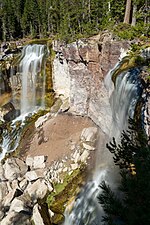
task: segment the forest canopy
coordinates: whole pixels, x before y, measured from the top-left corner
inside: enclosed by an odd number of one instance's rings
[[[11,40],[15,39],[30,36],[31,38],[35,38],[47,37],[51,36],[56,35],[60,38],[66,38],[80,36],[92,35],[97,33],[101,30],[112,28],[122,22],[136,26],[141,35],[143,32],[146,36],[148,34],[149,10],[148,0],[104,0],[106,1],[100,0],[0,0],[0,40]]]

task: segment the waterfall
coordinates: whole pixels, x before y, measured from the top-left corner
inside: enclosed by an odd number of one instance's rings
[[[19,66],[19,71],[21,75],[22,82],[21,101],[21,114],[26,114],[24,113],[32,112],[38,107],[44,107],[45,84],[45,68],[44,58],[47,52],[47,50],[46,46],[34,44],[35,45],[28,45],[24,47],[22,52],[20,65]]]
[[[0,146],[0,160],[4,158],[6,153],[12,152],[18,147],[21,137],[21,133],[23,129],[25,124],[26,116],[31,115],[39,110],[37,109],[43,108],[44,110],[45,104],[44,100],[45,96],[45,84],[46,80],[45,67],[45,60],[48,53],[47,47],[44,45],[40,45],[34,44],[32,45],[28,45],[23,48],[22,53],[20,58],[20,62],[18,67],[18,71],[15,71],[12,66],[11,71],[11,84],[14,89],[16,88],[17,90],[13,90],[12,96],[13,98],[13,104],[18,107],[19,104],[20,106],[21,115],[12,121],[9,127],[3,130],[3,140]],[[21,95],[18,90],[19,90],[21,87]],[[18,93],[20,98],[18,102]]]
[[[134,68],[120,73],[116,78],[115,83],[112,82],[112,78],[115,72],[119,68],[120,64],[119,62],[113,70],[109,72],[105,79],[105,85],[107,88],[110,95],[109,99],[111,108],[112,120],[110,126],[110,130],[109,134],[103,134],[100,131],[99,144],[98,142],[99,149],[97,154],[96,159],[99,164],[96,168],[91,182],[90,180],[81,191],[76,200],[73,208],[71,212],[65,211],[65,221],[64,225],[100,225],[103,213],[103,211],[100,205],[97,200],[97,196],[101,191],[98,185],[104,180],[108,184],[115,190],[117,188],[117,184],[119,177],[117,169],[114,164],[112,157],[110,153],[106,148],[106,143],[114,137],[119,141],[120,134],[123,130],[127,129],[128,125],[128,119],[134,117],[134,112],[136,105],[137,101],[142,93],[142,87],[139,76],[140,72],[139,68]]]

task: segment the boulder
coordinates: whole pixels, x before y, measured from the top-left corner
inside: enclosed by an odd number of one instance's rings
[[[84,128],[81,134],[81,140],[83,140],[89,142],[94,142],[95,141],[98,129],[95,127],[91,127],[87,128]]]
[[[53,217],[54,216],[54,212],[49,209],[49,211],[48,209],[50,217]]]
[[[74,170],[78,168],[79,166],[76,162],[75,164],[71,164],[71,169]]]
[[[39,207],[41,207],[37,204],[36,204],[33,209],[33,214],[32,219],[35,225],[44,225],[44,222],[39,210]]]
[[[69,99],[68,98],[64,100],[62,106],[61,104],[60,111],[63,112],[67,112],[69,110],[70,106]]]
[[[29,181],[34,181],[38,179],[43,177],[44,175],[44,170],[42,169],[38,169],[36,170],[27,172],[25,175],[25,178]]]
[[[5,207],[8,206],[10,206],[13,199],[15,195],[16,191],[17,190],[13,190],[11,191],[4,197],[2,202]]]
[[[88,144],[84,143],[83,142],[83,147],[88,150],[92,151],[96,149]]]
[[[33,168],[36,169],[41,168],[45,168],[45,163],[46,157],[44,156],[35,156],[34,159],[33,164]]]
[[[86,150],[84,150],[84,151],[80,157],[81,162],[86,162],[87,158],[88,158],[90,153]]]
[[[49,113],[45,115],[44,115],[40,117],[39,117],[35,123],[35,127],[37,128],[41,126],[47,121],[49,117]]]
[[[3,118],[4,118],[5,121],[9,122],[13,120],[20,115],[20,110],[12,109],[14,110],[12,110],[5,114]]]
[[[68,167],[65,167],[63,170],[63,172],[67,172],[68,171]]]
[[[18,198],[15,198],[12,202],[10,207],[9,212],[14,211],[16,212],[27,211],[26,206],[24,201]]]
[[[7,194],[8,192],[7,186],[6,182],[0,182],[0,202],[2,202],[2,201]]]
[[[79,160],[80,162],[80,153],[77,153],[74,158],[74,162],[77,163]]]
[[[26,165],[30,167],[31,169],[33,167],[33,163],[34,161],[33,157],[27,156],[26,159]]]
[[[14,211],[12,211],[8,213],[6,217],[4,217],[0,224],[3,225],[13,225],[13,221],[15,217],[16,217],[18,213]]]
[[[11,186],[12,190],[14,190],[18,188],[19,188],[18,185],[18,180],[16,179],[11,182]]]
[[[21,160],[17,158],[8,158],[5,163],[3,167],[4,167],[4,172],[5,170],[4,174],[7,180],[8,179],[10,181],[12,181],[18,178],[19,177],[25,176],[23,175],[27,172],[28,168],[26,164]]]
[[[12,103],[10,102],[6,104],[2,107],[3,117],[3,119],[8,122],[12,121],[14,119],[20,115],[20,110],[16,110]]]
[[[25,190],[28,185],[29,181],[25,178],[21,181],[20,180],[19,187],[23,192]]]
[[[46,194],[48,190],[48,188],[44,181],[44,180],[41,179],[40,181],[40,179],[38,180],[32,184],[28,186],[26,190],[24,191],[27,192],[32,199],[43,199]]]
[[[47,185],[49,193],[50,192],[54,191],[53,190],[53,189],[52,185],[48,182],[46,183]]]

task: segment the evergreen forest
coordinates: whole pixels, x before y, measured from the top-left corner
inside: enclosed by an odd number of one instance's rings
[[[58,38],[66,40],[72,40],[76,38],[84,37],[96,34],[100,31],[105,29],[118,32],[126,29],[131,30],[132,35],[121,34],[121,38],[131,39],[137,35],[142,35],[149,36],[149,11],[150,9],[148,0],[104,0],[106,1],[100,0],[0,0],[0,40],[10,41],[11,40],[27,37],[34,38],[41,38],[55,36]],[[122,26],[122,23],[127,23],[126,27]]]

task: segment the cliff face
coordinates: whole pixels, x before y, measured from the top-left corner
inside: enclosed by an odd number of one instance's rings
[[[118,62],[122,49],[126,50],[129,48],[129,44],[126,42],[118,42],[112,40],[111,36],[105,35],[98,35],[91,38],[77,41],[73,43],[66,46],[60,43],[54,41],[54,50],[56,53],[56,57],[53,64],[53,81],[54,89],[57,95],[62,95],[62,99],[68,99],[70,107],[70,112],[77,115],[87,115],[98,125],[102,128],[105,133],[110,129],[107,125],[111,117],[109,107],[109,98],[108,93],[104,85],[104,79],[106,75],[114,66]]]

